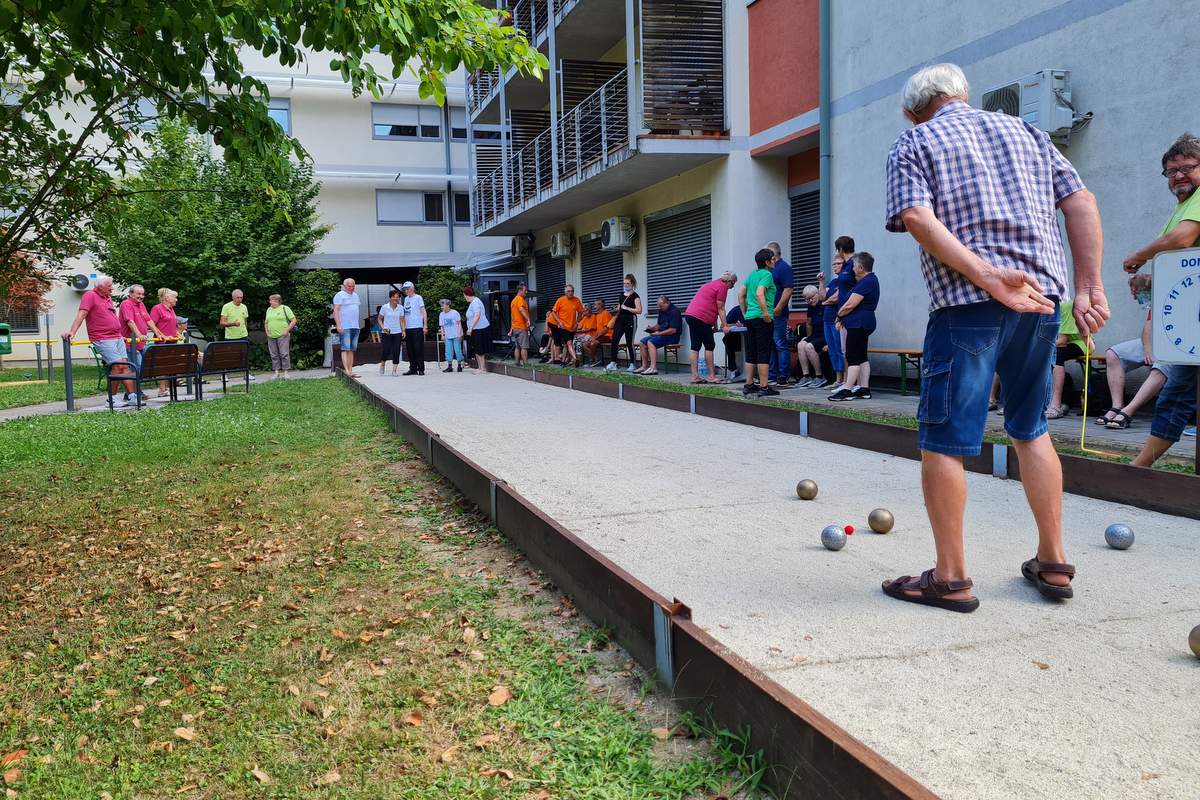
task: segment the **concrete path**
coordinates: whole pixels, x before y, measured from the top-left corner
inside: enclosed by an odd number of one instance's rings
[[[1200,733],[1200,661],[1187,650],[1187,632],[1200,622],[1200,523],[1075,496],[1065,498],[1068,553],[1079,569],[1075,600],[1061,605],[1045,603],[1019,575],[1019,564],[1035,552],[1033,525],[1019,483],[969,474],[968,553],[982,608],[969,616],[898,603],[880,594],[879,581],[931,565],[932,546],[914,461],[492,375],[431,373],[423,377],[380,377],[366,370],[363,383],[396,403],[657,591],[690,604],[698,624],[930,788],[948,798],[1081,797],[1200,798],[1195,756]],[[828,523],[853,524],[860,530],[839,553],[821,548],[818,531]],[[1102,530],[1114,520],[1131,523],[1139,539],[1124,553],[1106,548]],[[866,515],[878,505],[895,511],[897,530],[883,537],[866,529]],[[793,486],[804,476],[820,481],[820,495],[810,503],[796,499]]]

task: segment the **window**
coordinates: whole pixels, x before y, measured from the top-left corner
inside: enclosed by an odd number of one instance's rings
[[[441,108],[437,106],[374,103],[372,107],[373,139],[411,139],[440,140],[442,136],[441,117]]]
[[[391,190],[380,189],[376,191],[377,215],[377,224],[384,225],[393,224],[398,225],[445,224],[445,202],[443,193],[428,193],[417,191]]]
[[[290,98],[273,98],[269,101],[268,108],[268,116],[281,127],[284,133],[291,135],[290,114]]]
[[[469,193],[463,192],[454,192],[454,221],[458,224],[470,224],[471,220],[470,199]]]
[[[467,141],[467,134],[466,111],[464,107],[449,107],[450,116],[451,138],[455,141]]]
[[[792,265],[795,283],[791,303],[792,308],[806,308],[802,292],[805,285],[815,284],[821,269],[820,246],[820,192],[812,191],[790,197],[790,222]]]

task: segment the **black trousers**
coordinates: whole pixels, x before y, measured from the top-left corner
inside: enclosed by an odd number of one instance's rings
[[[612,340],[612,356],[611,361],[616,362],[621,338],[625,336],[630,360],[634,361],[634,333],[636,325],[636,317],[632,314],[619,314],[613,329]]]
[[[406,332],[406,347],[409,366],[409,370],[421,374],[425,373],[424,350],[424,340],[425,336],[423,328],[408,328]]]
[[[725,348],[726,358],[726,367],[729,372],[736,372],[738,368],[738,353],[741,349],[741,333],[730,332],[724,335],[723,342]]]
[[[398,365],[400,361],[403,338],[403,334],[399,333],[381,333],[382,349],[381,363],[385,363],[390,358],[394,366]]]

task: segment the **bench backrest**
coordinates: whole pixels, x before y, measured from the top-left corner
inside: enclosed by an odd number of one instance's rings
[[[202,373],[225,372],[248,370],[249,341],[219,341],[211,342],[205,347]]]
[[[198,348],[193,344],[163,344],[147,348],[143,355],[141,375],[142,379],[162,379],[191,376],[195,373],[198,357]]]

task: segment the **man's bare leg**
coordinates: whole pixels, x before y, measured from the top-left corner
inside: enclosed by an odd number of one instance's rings
[[[922,451],[921,473],[925,504],[933,532],[936,553],[935,574],[942,581],[967,580],[963,534],[963,519],[966,501],[966,478],[961,457],[944,454]],[[945,595],[946,599],[969,599],[972,595],[969,589]],[[908,591],[910,596],[919,596],[920,591]]]
[[[1168,440],[1151,435],[1147,439],[1142,449],[1132,462],[1132,465],[1142,467],[1152,467],[1155,462],[1163,455],[1167,452],[1174,443]]]
[[[1125,371],[1120,359],[1110,348],[1105,354],[1106,362],[1106,374],[1110,395],[1112,407],[1120,409],[1124,401],[1124,395],[1126,376]],[[1107,419],[1111,419],[1112,415],[1106,412],[1103,416]]]
[[[1048,433],[1030,441],[1012,441],[1020,466],[1021,481],[1039,533],[1037,559],[1044,563],[1066,563],[1066,556],[1062,538],[1062,472],[1061,463]],[[1041,577],[1048,583],[1066,587],[1071,582],[1067,575],[1047,573]]]

